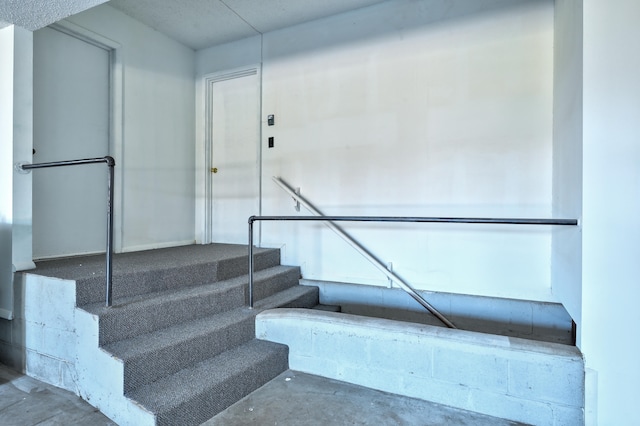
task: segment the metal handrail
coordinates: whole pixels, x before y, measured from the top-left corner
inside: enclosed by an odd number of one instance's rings
[[[529,225],[568,225],[573,226],[578,225],[578,219],[542,219],[520,218],[474,218],[452,217],[393,217],[383,216],[379,217],[367,216],[325,216],[317,209],[281,179],[274,177],[274,181],[293,197],[296,201],[318,216],[253,216],[249,218],[249,307],[253,309],[253,285],[254,277],[253,242],[253,222],[258,221],[322,221],[350,244],[389,278],[397,283],[419,303],[435,316],[449,328],[456,328],[453,324],[417,293],[415,289],[390,270],[386,268],[382,262],[341,229],[332,223],[338,221],[363,222],[400,222],[423,223],[457,223],[480,224],[506,224]]]
[[[114,174],[115,160],[110,156],[106,156],[101,158],[96,158],[72,160],[32,164],[26,163],[21,163],[16,165],[18,170],[24,170],[28,172],[32,169],[48,168],[66,166],[100,163],[106,163],[109,171],[108,186],[107,226],[106,261],[106,307],[112,306],[112,277],[113,273],[112,268],[113,246],[113,214],[114,192]]]

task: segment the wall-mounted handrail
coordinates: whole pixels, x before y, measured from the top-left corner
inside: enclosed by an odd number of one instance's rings
[[[345,232],[331,222],[341,221],[360,222],[396,222],[429,223],[457,223],[490,224],[544,225],[578,225],[578,219],[541,219],[519,218],[472,218],[450,217],[384,217],[362,216],[325,216],[309,202],[280,178],[274,177],[274,181],[298,202],[317,216],[253,216],[249,218],[249,306],[253,308],[253,222],[258,221],[322,221],[333,230],[372,263],[390,279],[397,283],[419,303],[446,325],[451,328],[457,328],[423,298],[407,283],[394,273],[385,267],[383,263]]]
[[[107,163],[109,173],[108,182],[108,195],[107,218],[106,266],[106,307],[112,306],[112,275],[113,239],[113,214],[114,192],[114,174],[115,160],[110,156],[106,156],[101,158],[95,158],[71,160],[52,162],[31,164],[27,163],[20,163],[15,166],[19,170],[29,171],[33,169],[47,168],[78,165],[100,163]]]

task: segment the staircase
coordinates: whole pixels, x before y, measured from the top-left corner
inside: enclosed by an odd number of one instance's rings
[[[279,250],[263,249],[255,250],[255,309],[247,309],[248,262],[246,245],[213,245],[180,247],[115,255],[112,308],[104,307],[104,256],[40,262],[35,272],[22,274],[15,293],[24,298],[14,323],[23,325],[15,349],[24,362],[23,370],[33,377],[75,392],[120,425],[196,425],[206,421],[282,373],[286,368],[526,424],[581,424],[584,420],[584,363],[580,352],[568,342],[570,320],[549,306],[527,307],[520,302],[443,299],[444,295],[429,294],[459,324],[466,322],[467,330],[451,330],[415,320],[417,313],[404,320],[374,318],[380,313],[397,315],[396,291],[339,283],[306,282],[300,287],[300,268],[280,265]],[[319,293],[324,304],[342,307],[343,313],[305,309],[319,304]],[[373,312],[378,295],[390,305]],[[496,315],[503,302],[508,315]],[[368,312],[353,304],[366,302]],[[479,304],[489,309],[472,311]],[[470,331],[488,324],[490,329]]]
[[[260,311],[280,307],[312,307],[318,303],[318,288],[298,285],[300,268],[280,265],[279,250],[259,249],[255,255],[254,310],[247,309],[247,247],[231,245],[190,246],[115,256],[112,308],[104,307],[104,275],[99,273],[101,257],[38,263],[38,274],[75,280],[77,350],[74,365],[75,391],[120,425],[197,425],[205,421],[278,375],[288,368],[288,349],[284,345],[255,339],[255,317]]]

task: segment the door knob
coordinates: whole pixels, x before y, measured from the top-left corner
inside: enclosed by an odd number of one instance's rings
[[[213,167],[212,169],[211,167],[211,172],[213,173],[217,173],[218,171],[219,170],[215,167]]]

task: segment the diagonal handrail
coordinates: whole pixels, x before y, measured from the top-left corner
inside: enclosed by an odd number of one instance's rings
[[[445,317],[434,307],[425,300],[422,296],[418,294],[414,288],[399,277],[398,275],[387,269],[381,261],[352,237],[331,221],[326,221],[325,225],[331,229],[352,246],[362,255],[385,274],[390,279],[399,284],[407,293],[448,327],[455,329],[455,325]],[[316,216],[325,216],[324,214],[298,193],[280,178],[274,176],[273,180],[277,184],[308,210]],[[250,247],[253,244],[251,240]]]

